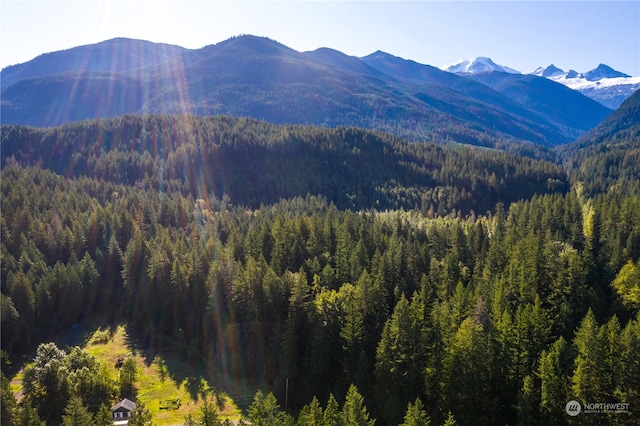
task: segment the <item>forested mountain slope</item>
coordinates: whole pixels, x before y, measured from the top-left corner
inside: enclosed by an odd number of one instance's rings
[[[419,83],[426,83],[442,85],[455,90],[471,98],[493,105],[499,105],[502,109],[515,112],[537,122],[550,122],[559,127],[564,127],[564,132],[571,140],[594,126],[607,116],[612,111],[574,91],[546,79],[528,75],[512,74],[504,72],[485,72],[462,76],[443,71],[437,68],[396,57],[387,53],[378,51],[363,58],[364,62],[374,68],[398,79]],[[563,143],[559,139],[555,143]]]
[[[536,76],[498,72],[471,74],[468,78],[479,82],[499,92],[532,110],[537,111],[549,120],[576,129],[576,137],[580,136],[581,132],[588,131],[610,114],[611,110],[592,99],[586,99],[578,92],[546,78]]]
[[[599,125],[571,144],[557,149],[563,158],[573,180],[581,183],[588,194],[593,195],[606,192],[612,188],[628,193],[636,193],[640,188],[640,91],[636,91],[633,95],[623,102],[619,109],[606,119]]]
[[[365,209],[421,209],[443,214],[456,210],[468,215],[472,211],[483,213],[494,208],[497,202],[506,204],[538,194],[568,191],[568,183],[565,174],[557,164],[492,150],[458,146],[441,146],[434,144],[411,144],[391,135],[352,128],[329,129],[316,127],[280,126],[245,118],[184,116],[125,116],[120,118],[79,122],[51,129],[40,129],[18,126],[3,126],[2,131],[2,159],[13,157],[21,164],[40,165],[68,177],[85,176],[128,185],[144,185],[150,188],[172,184],[178,185],[184,195],[200,198],[228,196],[233,204],[254,208],[296,196],[321,195],[340,208]]]
[[[640,356],[640,319],[632,288],[637,287],[640,250],[640,198],[611,195],[593,202],[587,217],[576,193],[537,196],[489,216],[428,218],[417,212],[342,212],[319,198],[293,199],[254,211],[232,207],[222,199],[197,200],[182,194],[177,185],[127,185],[86,177],[73,178],[11,162],[2,169],[2,347],[14,361],[29,348],[96,314],[116,323],[124,320],[139,349],[149,361],[162,352],[180,356],[189,364],[203,366],[213,386],[222,375],[250,379],[274,393],[283,408],[288,384],[287,415],[273,403],[271,415],[300,417],[301,426],[314,395],[328,411],[332,394],[338,401],[349,400],[350,384],[355,384],[371,414],[381,424],[399,425],[409,404],[420,403],[421,415],[440,425],[449,414],[460,423],[501,424],[535,420],[548,425],[566,423],[565,403],[573,398],[628,403],[629,413],[592,414],[595,422],[635,424]],[[60,381],[32,381],[33,373],[25,373],[25,382],[39,385],[25,388],[20,413],[30,407],[48,424],[59,424],[70,397],[79,396],[84,404],[114,404],[110,393],[97,399],[73,386],[83,375],[53,375],[59,365],[46,355],[40,359],[51,377],[65,377]],[[261,419],[258,409],[246,411],[254,423]]]
[[[576,419],[601,424],[638,424],[640,345],[640,198],[630,185],[594,196],[568,186],[566,175],[557,164],[486,149],[405,142],[397,137],[353,128],[333,129],[275,125],[246,118],[148,115],[80,122],[50,129],[2,126],[0,295],[2,348],[13,363],[59,332],[97,316],[111,325],[123,323],[146,360],[169,352],[202,371],[213,388],[226,376],[253,382],[262,389],[245,414],[256,425],[267,415],[278,424],[306,424],[319,413],[344,420],[356,412],[363,418],[394,426],[413,416],[441,424],[448,418],[463,424],[571,424],[564,407],[571,400],[628,404],[626,411],[592,414]],[[72,402],[93,411],[123,395],[83,374],[80,361],[68,368],[58,350],[44,344],[35,364],[26,368],[19,407],[3,378],[3,423],[11,416],[58,425]],[[140,401],[157,404],[144,390],[138,388]],[[73,358],[88,363],[76,350]],[[627,106],[633,115],[635,98]]]
[[[134,70],[160,64],[168,61],[188,50],[178,46],[124,38],[114,38],[100,43],[72,48],[65,50],[43,54],[26,63],[9,66],[3,69],[1,83],[3,89],[18,81],[60,73],[83,73],[95,71],[102,72],[118,72]]]
[[[588,113],[558,123],[542,110],[538,103],[522,104],[480,83],[428,66],[386,55],[381,61],[376,54],[363,58],[348,57],[334,51],[298,52],[270,39],[251,36],[240,36],[201,49],[177,51],[173,47],[142,44],[143,50],[131,40],[118,39],[96,45],[92,49],[103,48],[122,60],[122,67],[115,59],[111,67],[97,59],[93,68],[69,59],[73,49],[64,55],[51,54],[19,66],[23,73],[12,67],[3,70],[1,103],[3,123],[43,126],[54,126],[73,121],[122,115],[151,113],[249,116],[275,123],[311,124],[328,127],[351,126],[387,131],[413,141],[448,141],[493,147],[509,143],[531,142],[549,147],[569,142],[584,131],[585,124],[594,126],[611,111],[576,93],[573,107]],[[49,66],[51,73],[43,74],[42,60],[56,60],[59,56],[62,63]],[[149,58],[141,59],[131,52],[149,52]],[[532,90],[530,95],[536,99],[542,93]],[[133,64],[147,65],[135,69]],[[566,89],[558,84],[555,89]]]

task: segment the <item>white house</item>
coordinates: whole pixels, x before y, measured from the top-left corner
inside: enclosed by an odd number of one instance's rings
[[[111,408],[112,413],[114,422],[114,426],[122,426],[127,425],[132,415],[136,408],[136,404],[133,402],[125,398],[119,402]]]

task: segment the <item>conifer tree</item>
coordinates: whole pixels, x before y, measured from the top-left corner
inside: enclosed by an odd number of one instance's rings
[[[449,411],[444,423],[443,422],[443,426],[453,426],[457,425],[457,423],[453,414]]]
[[[572,389],[574,395],[584,401],[597,401],[606,400],[607,386],[610,382],[610,374],[606,367],[606,348],[605,343],[599,335],[599,329],[593,311],[589,310],[584,318],[577,331],[573,343],[577,350],[577,355],[575,359],[575,366],[572,378]]]
[[[484,328],[476,318],[468,317],[462,323],[456,333],[447,351],[447,356],[445,360],[445,393],[448,405],[460,420],[465,423],[470,422],[491,423],[492,416],[496,414],[491,408],[496,402],[492,400],[491,384],[492,378],[492,366],[485,360],[493,358],[490,349],[492,345]]]
[[[326,407],[323,413],[323,426],[339,426],[343,425],[341,413],[339,409],[339,405],[333,394],[330,394],[327,403]]]
[[[10,387],[10,383],[4,372],[0,372],[1,385],[0,390],[0,419],[4,422],[9,425],[13,425],[17,413],[16,412],[17,403],[13,393]]]
[[[41,419],[36,408],[31,405],[28,400],[22,403],[18,409],[17,417],[17,421],[15,423],[16,426],[46,426],[46,422]]]
[[[359,392],[355,385],[351,385],[348,390],[342,410],[343,426],[372,426],[376,423],[375,419],[370,419],[368,411],[364,403],[364,398]]]
[[[62,417],[62,426],[85,426],[93,424],[93,419],[91,414],[83,404],[82,399],[77,396],[72,396],[69,402],[65,409],[65,413]]]
[[[138,371],[137,370],[136,360],[133,356],[129,355],[124,359],[120,368],[119,375],[119,393],[121,397],[133,397],[135,390],[135,385],[137,378]]]
[[[409,403],[405,414],[404,421],[400,426],[430,426],[431,422],[424,408],[421,400],[418,397],[413,403]]]
[[[131,418],[129,421],[128,426],[151,426],[153,425],[151,412],[149,410],[143,402],[137,401],[136,408],[132,414]]]
[[[111,426],[113,423],[113,415],[110,409],[106,404],[102,404],[94,416],[94,420],[95,426]]]
[[[539,389],[531,376],[527,375],[523,381],[522,389],[518,392],[517,413],[517,423],[523,425],[528,425],[534,423],[539,423],[540,419],[539,412],[540,403],[539,398]]]
[[[562,335],[550,348],[542,353],[540,357],[538,372],[541,382],[541,403],[540,401],[541,414],[543,423],[552,424],[558,424],[564,421],[564,406],[573,396],[571,385],[570,377],[573,365],[573,356],[571,348]]]
[[[617,372],[617,379],[618,391],[616,396],[623,402],[630,403],[629,407],[636,407],[640,406],[640,313],[636,318],[629,321],[620,335],[620,340],[621,350],[619,362],[623,368]],[[633,409],[632,413],[637,413],[637,409]]]
[[[298,416],[297,425],[300,426],[324,426],[323,417],[323,410],[317,398],[313,397],[312,401],[301,409]]]
[[[426,359],[426,354],[424,350],[426,343],[426,334],[424,328],[424,312],[421,299],[416,292],[411,303],[402,295],[391,318],[386,323],[377,349],[375,370],[376,382],[376,398],[381,411],[389,423],[399,423],[402,419],[403,412],[401,407],[418,396],[422,387],[423,375]]]
[[[274,395],[270,393],[266,395],[259,389],[254,396],[253,402],[250,405],[247,410],[248,415],[247,420],[253,425],[259,426],[284,425],[288,422],[288,415],[281,410]]]

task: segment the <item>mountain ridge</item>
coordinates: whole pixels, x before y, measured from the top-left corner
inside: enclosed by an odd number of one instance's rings
[[[576,127],[580,130],[587,131],[593,127],[591,123],[598,121],[599,115],[592,116],[600,104],[596,101],[591,99],[581,103],[582,96],[566,86],[560,85],[549,79],[532,75],[497,72],[486,72],[472,75],[468,77],[486,85],[534,110],[542,111],[547,119],[571,127]],[[567,109],[567,105],[574,106]],[[525,85],[529,90],[524,90]]]
[[[622,103],[620,107],[598,125],[570,144],[555,149],[563,157],[565,165],[571,175],[573,181],[580,182],[586,194],[590,196],[617,190],[636,191],[640,188],[640,120],[640,89]]]
[[[136,113],[153,113],[251,116],[277,123],[311,124],[332,127],[345,125],[388,131],[412,140],[452,141],[495,147],[500,141],[529,142],[550,146],[569,142],[585,130],[580,123],[558,123],[542,113],[485,85],[436,68],[379,51],[362,58],[351,57],[334,50],[318,50],[314,52],[298,52],[270,38],[244,35],[198,49],[177,49],[146,42],[138,42],[145,49],[134,49],[130,55],[120,51],[136,42],[126,39],[114,39],[97,45],[115,57],[135,58],[111,68],[96,60],[96,64],[78,63],[68,59],[65,67],[54,68],[53,74],[5,79],[2,71],[2,114],[4,122],[37,126],[54,126],[71,121]],[[141,60],[134,57],[141,52],[151,52],[148,64],[140,69]],[[600,108],[591,124],[595,125],[611,111]],[[54,56],[71,55],[68,50]]]
[[[569,183],[558,163],[493,150],[450,144],[421,143],[413,144],[391,134],[350,127],[330,129],[315,126],[279,125],[246,117],[177,115],[126,115],[121,117],[80,121],[46,129],[12,125],[2,125],[1,164],[16,162],[25,166],[39,166],[67,176],[89,177],[118,184],[135,185],[143,178],[157,183],[163,180],[168,188],[176,180],[185,180],[180,190],[186,190],[195,198],[227,194],[234,204],[255,208],[306,194],[322,195],[340,208],[416,209],[427,201],[436,209],[484,212],[494,208],[497,202],[508,204],[538,193],[566,192]],[[122,160],[131,157],[131,163]]]
[[[634,77],[613,69],[607,65],[601,63],[595,68],[584,73],[579,73],[573,70],[565,71],[551,64],[547,67],[540,67],[529,74],[545,77],[553,81],[560,83],[589,97],[612,109],[616,109],[629,97],[637,90],[640,89],[640,76]]]
[[[522,73],[505,66],[495,64],[490,58],[480,57],[472,59],[462,60],[452,65],[440,67],[444,70],[458,74],[475,76],[480,73],[489,72],[506,72],[512,74],[527,74],[547,78],[553,81],[564,85],[594,100],[611,109],[615,109],[636,90],[640,89],[640,76],[634,77],[618,71],[605,64],[600,64],[595,68],[584,73],[579,73],[573,70],[566,72],[552,64],[546,67],[539,67],[528,73]]]
[[[93,44],[85,45],[48,53],[44,53],[27,62],[8,66],[2,69],[1,73],[2,77],[1,82],[3,87],[9,86],[17,81],[59,72],[87,71],[106,71],[115,72],[131,70],[168,61],[177,55],[188,50],[180,46],[163,43],[157,43],[141,40],[122,37],[118,37]],[[111,49],[115,44],[125,55],[114,60]],[[66,56],[65,60],[61,62],[56,59],[62,56]],[[123,45],[128,46],[127,50],[119,48]]]

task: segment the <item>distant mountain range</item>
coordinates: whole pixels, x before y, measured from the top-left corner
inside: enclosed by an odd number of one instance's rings
[[[578,73],[572,70],[566,72],[552,65],[545,68],[538,68],[530,74],[545,77],[556,82],[563,84],[597,101],[610,108],[615,109],[619,107],[623,101],[630,97],[634,92],[640,89],[640,76],[633,77],[615,70],[601,63],[598,67],[585,73]]]
[[[605,64],[601,64],[594,69],[585,73],[579,73],[573,70],[566,72],[552,64],[546,67],[540,67],[527,74],[546,78],[566,86],[581,93],[586,96],[599,102],[608,108],[617,109],[623,101],[640,88],[640,76],[633,77],[613,69]],[[490,58],[482,57],[472,59],[462,60],[454,64],[443,66],[443,70],[463,75],[476,74],[488,72],[500,72],[516,74],[522,73],[506,66],[494,63]]]
[[[298,52],[268,38],[241,35],[197,50],[122,38],[42,55],[26,63],[5,68],[1,73],[1,111],[3,124],[22,124],[41,127],[54,126],[77,120],[149,113],[250,116],[275,123],[310,124],[329,127],[354,126],[391,132],[411,140],[447,141],[502,148],[514,142],[553,146],[568,143],[596,125],[611,113],[611,109],[546,78],[503,73],[458,75],[379,51],[361,58],[346,55],[338,51],[324,48],[309,52]]]

